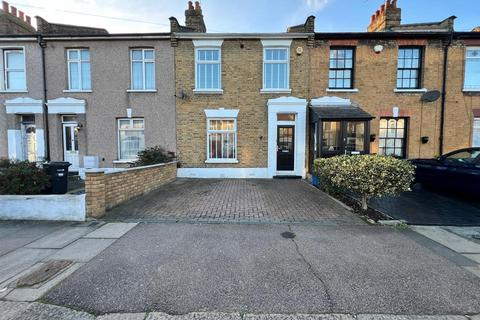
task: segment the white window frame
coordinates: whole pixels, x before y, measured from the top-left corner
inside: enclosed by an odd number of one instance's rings
[[[12,47],[8,46],[3,46],[5,47],[0,47],[2,54],[2,58],[0,62],[0,69],[1,73],[0,80],[0,92],[27,92],[27,81],[26,62],[26,58],[25,47],[21,46],[16,46]],[[25,80],[25,85],[23,89],[8,89],[7,71],[23,71]],[[22,51],[23,55],[23,69],[18,69],[8,70],[6,66],[7,53],[16,51]]]
[[[64,90],[67,92],[92,92],[91,65],[90,52],[89,48],[70,48],[72,49],[67,49],[67,61],[68,83],[68,90]],[[83,88],[83,79],[82,70],[81,68],[82,62],[88,62],[90,65],[90,88],[88,89]],[[80,87],[79,89],[75,89],[71,88],[71,79],[70,64],[74,63],[78,64],[79,88]],[[88,51],[89,53],[89,60],[82,60],[81,55],[82,50],[83,51]],[[78,59],[70,59],[70,52],[74,52],[72,51],[77,51],[78,57]]]
[[[194,53],[195,69],[194,73],[195,79],[195,88],[192,92],[199,94],[205,93],[206,94],[223,94],[222,77],[222,52],[221,48],[223,43],[222,39],[214,39],[210,40],[193,40],[194,48]],[[212,89],[199,88],[197,77],[197,68],[198,64],[212,64],[217,62],[219,65],[219,88],[210,88]],[[218,50],[219,54],[219,58],[218,62],[212,61],[198,61],[198,51],[203,50]]]
[[[131,78],[130,89],[126,90],[129,92],[156,92],[156,76],[155,53],[155,48],[130,48],[130,70]],[[133,64],[135,62],[142,62],[142,68],[143,84],[141,89],[134,89],[134,85]],[[153,63],[153,88],[146,88],[146,79],[145,64],[147,63]],[[139,59],[133,60],[133,51],[142,51],[142,59],[138,60]],[[145,51],[152,51],[153,55],[152,59],[145,58]]]
[[[273,92],[284,93],[291,93],[290,84],[290,49],[292,40],[262,40],[263,49],[262,82],[262,86],[261,93],[269,93]],[[287,68],[286,73],[286,78],[287,88],[266,88],[266,65],[274,63],[286,63]],[[270,49],[279,49],[286,50],[286,60],[266,60],[266,51]]]
[[[238,163],[237,156],[238,152],[237,151],[237,119],[230,117],[214,117],[210,118],[207,118],[207,158],[206,163]],[[234,158],[210,158],[210,142],[209,138],[211,134],[223,134],[234,133]],[[234,121],[234,130],[216,130],[210,129],[210,121],[214,121],[219,120]],[[222,157],[223,155],[223,142],[222,145]]]
[[[464,72],[464,78],[463,91],[465,92],[480,91],[480,83],[478,84],[476,88],[467,88],[465,83],[467,71],[467,61],[470,60],[478,60],[480,64],[480,56],[476,57],[467,57],[468,55],[468,51],[471,50],[480,50],[480,47],[476,46],[467,46],[465,52]]]
[[[136,160],[138,158],[127,159],[121,158],[121,146],[120,131],[143,131],[144,133],[144,139],[145,137],[145,119],[143,118],[118,118],[117,121],[117,136],[118,156],[117,154],[118,160],[115,162],[131,162]],[[130,128],[128,129],[121,129],[120,124],[121,121],[126,121],[126,120],[130,121]],[[134,119],[135,121],[139,120],[143,121],[143,128],[139,129],[133,127],[133,123]]]
[[[480,143],[479,145],[474,145],[474,138],[476,133],[480,135],[480,117],[474,117],[472,127],[472,147],[480,147]],[[477,129],[477,133],[476,131]]]

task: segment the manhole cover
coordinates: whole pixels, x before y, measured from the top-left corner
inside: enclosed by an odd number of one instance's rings
[[[54,276],[72,263],[72,261],[64,260],[59,260],[55,261],[50,261],[46,263],[37,269],[26,275],[18,279],[16,286],[19,287],[26,287],[33,286],[42,282],[46,281]]]
[[[288,239],[292,239],[296,237],[295,233],[287,231],[287,232],[280,233],[282,234],[280,235],[284,238]]]

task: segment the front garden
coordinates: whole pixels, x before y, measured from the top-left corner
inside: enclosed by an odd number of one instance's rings
[[[390,218],[377,211],[369,208],[368,203],[370,199],[389,196],[397,196],[404,192],[409,191],[414,179],[415,167],[408,161],[389,156],[371,155],[354,155],[350,156],[339,156],[328,158],[322,158],[314,160],[314,174],[318,180],[318,184],[319,188],[336,198],[350,206],[358,213],[371,219],[376,221]]]

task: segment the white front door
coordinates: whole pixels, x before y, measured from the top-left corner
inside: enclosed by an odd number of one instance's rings
[[[64,157],[64,161],[71,163],[70,169],[79,169],[78,133],[76,129],[77,125],[76,123],[63,123],[63,135]]]
[[[31,162],[35,162],[36,160],[36,128],[35,124],[22,124],[22,137],[23,155],[23,159]]]

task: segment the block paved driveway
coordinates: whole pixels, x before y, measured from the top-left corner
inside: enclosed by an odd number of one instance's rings
[[[153,222],[158,221],[228,222],[251,222],[304,223],[330,225],[363,224],[360,219],[324,193],[301,180],[277,179],[180,179],[168,184],[149,194],[121,205],[109,211],[105,219],[112,220]]]

